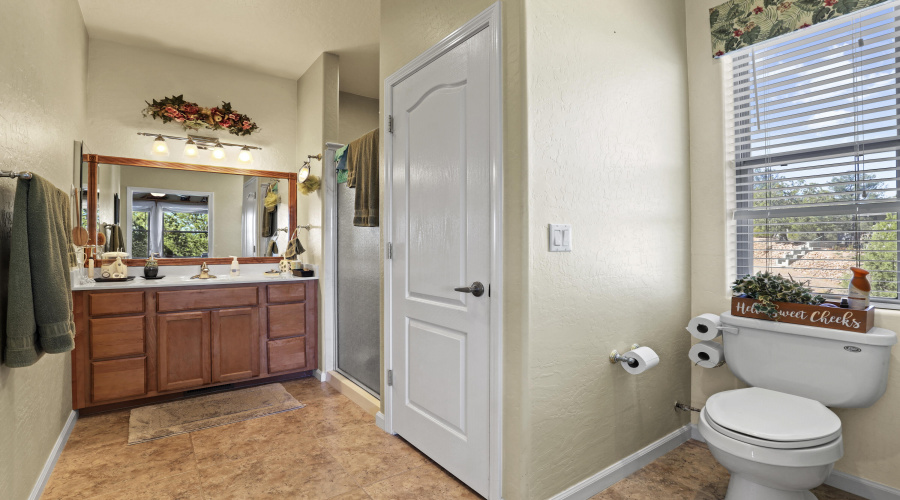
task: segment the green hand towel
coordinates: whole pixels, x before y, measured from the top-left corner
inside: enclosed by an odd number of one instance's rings
[[[68,210],[69,196],[35,174],[31,180],[19,179],[14,205],[10,255],[9,294],[6,331],[0,344],[3,361],[8,367],[25,367],[36,363],[43,353],[63,353],[73,350],[75,329],[73,318],[70,276],[68,268],[68,248],[71,244]]]

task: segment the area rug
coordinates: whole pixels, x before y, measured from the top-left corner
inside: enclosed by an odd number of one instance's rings
[[[279,382],[240,390],[218,393],[133,409],[130,414],[128,444],[135,444],[199,430],[234,423],[301,408],[305,406],[294,398]]]

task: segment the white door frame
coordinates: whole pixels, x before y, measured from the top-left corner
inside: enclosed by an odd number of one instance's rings
[[[501,5],[499,1],[387,78],[384,83],[384,101],[383,132],[389,131],[389,117],[392,111],[392,88],[422,68],[483,30],[490,30],[491,45],[490,68],[491,187],[491,223],[490,330],[490,472],[489,500],[500,500],[502,480],[502,329],[503,276],[502,259],[502,154],[503,146],[502,113],[502,84]],[[384,367],[383,380],[388,381],[388,370],[392,369],[392,261],[384,254]],[[392,212],[392,171],[393,151],[392,138],[385,134],[385,175],[383,232],[385,244],[390,244]],[[383,398],[384,404],[384,430],[393,434],[392,411],[393,398],[392,389],[385,383]]]

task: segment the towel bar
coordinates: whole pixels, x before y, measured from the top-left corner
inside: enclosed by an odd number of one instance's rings
[[[24,172],[6,171],[0,170],[0,177],[19,178],[28,180],[33,178],[33,174],[30,172]]]

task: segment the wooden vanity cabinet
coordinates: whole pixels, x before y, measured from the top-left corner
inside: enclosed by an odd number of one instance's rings
[[[73,407],[77,409],[121,403],[223,384],[258,380],[308,372],[317,367],[317,280],[298,282],[185,287],[84,291],[73,292],[76,327],[75,349],[72,354]]]

